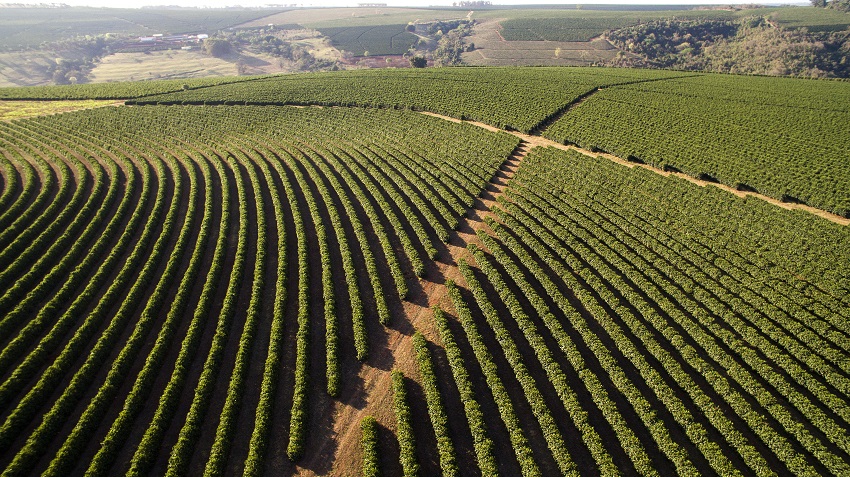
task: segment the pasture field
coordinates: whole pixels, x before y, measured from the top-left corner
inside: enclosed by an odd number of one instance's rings
[[[100,107],[117,103],[115,101],[103,100],[78,100],[76,101],[0,101],[0,120],[5,121],[16,119],[21,119],[46,115]]]
[[[90,81],[94,83],[147,80],[157,78],[167,78],[171,76],[182,78],[217,76],[226,76],[231,77],[237,75],[237,68],[235,62],[231,62],[224,59],[212,57],[199,51],[183,51],[177,50],[151,52],[147,55],[135,53],[117,53],[103,58],[91,72],[89,76]]]
[[[602,68],[444,68],[413,71],[350,71],[307,75],[0,89],[0,106],[40,108],[46,115],[0,122],[0,475],[486,475],[804,475],[849,475],[850,462],[850,220],[841,216],[850,199],[842,125],[847,124],[850,83]],[[65,108],[117,103],[126,104],[53,114]]]

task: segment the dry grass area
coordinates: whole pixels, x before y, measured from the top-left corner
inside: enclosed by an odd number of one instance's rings
[[[337,61],[342,59],[342,53],[336,48],[332,46],[327,38],[322,37],[318,31],[310,30],[305,30],[313,33],[290,39],[294,44],[306,48],[308,52],[316,58],[320,60]]]
[[[92,71],[90,75],[90,82],[131,81],[178,77],[183,77],[187,78],[209,76],[232,76],[237,74],[236,63],[222,59],[215,58],[198,51],[169,50],[146,53],[118,53],[104,57]]]
[[[141,80],[181,78],[194,78],[216,76],[237,76],[241,65],[243,75],[254,75],[296,71],[294,65],[287,61],[265,55],[243,52],[220,58],[212,57],[198,50],[170,50],[145,53],[118,53],[105,57],[92,71],[89,78],[90,82],[136,81]]]
[[[4,101],[0,100],[0,120],[6,121],[16,119],[22,119],[26,118],[100,107],[119,104],[111,100],[85,100],[63,101]]]
[[[475,44],[475,51],[463,53],[463,59],[466,64],[477,66],[585,66],[614,58],[619,51],[605,39],[595,39],[589,42],[522,41],[506,41],[500,34],[501,27],[499,18],[492,20],[485,20],[475,26],[474,32],[465,42]]]

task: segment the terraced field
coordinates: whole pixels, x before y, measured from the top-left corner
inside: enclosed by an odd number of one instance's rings
[[[850,221],[839,215],[850,196],[843,159],[849,155],[835,125],[846,119],[846,83],[625,70],[536,68],[353,72],[182,84],[163,82],[76,88],[1,89],[0,97],[123,99],[130,104],[0,122],[0,465],[3,475],[356,475],[845,475],[850,473],[850,312]],[[795,125],[781,119],[793,110]]]

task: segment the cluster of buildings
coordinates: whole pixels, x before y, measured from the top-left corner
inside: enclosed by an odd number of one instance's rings
[[[138,42],[132,46],[141,47],[149,47],[147,49],[173,49],[179,47],[186,50],[192,49],[193,45],[197,45],[210,36],[207,34],[185,34],[173,35],[155,34],[151,36],[145,36],[139,37]]]

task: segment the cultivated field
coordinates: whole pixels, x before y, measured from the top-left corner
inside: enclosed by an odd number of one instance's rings
[[[466,40],[476,47],[473,51],[463,53],[462,57],[465,64],[476,66],[523,66],[527,65],[544,66],[587,66],[597,63],[612,60],[619,51],[605,39],[595,39],[591,41],[543,41],[538,39],[526,41],[509,41],[503,37],[503,29],[498,20],[484,20],[475,26],[472,35]]]
[[[0,122],[0,462],[3,475],[520,475],[847,475],[850,471],[850,181],[845,163],[850,151],[840,132],[850,116],[850,84],[837,82],[598,68],[445,68],[420,70],[353,71],[306,75],[0,89],[0,97],[39,104],[45,113],[115,105]]]

